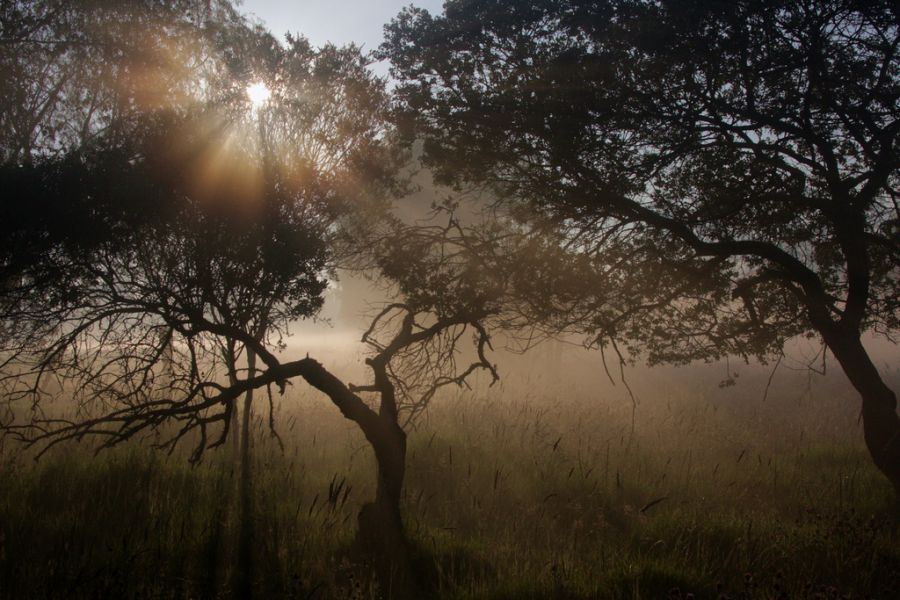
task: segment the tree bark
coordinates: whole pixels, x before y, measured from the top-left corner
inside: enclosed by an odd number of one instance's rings
[[[900,418],[897,413],[897,398],[895,392],[885,383],[861,342],[860,335],[854,331],[842,331],[838,326],[822,329],[826,344],[834,355],[853,386],[859,393],[862,399],[862,416],[865,442],[875,465],[891,482],[900,507]]]
[[[376,494],[374,501],[364,505],[358,516],[358,528],[357,544],[363,555],[372,560],[376,575],[386,598],[411,599],[420,597],[412,566],[409,545],[406,538],[401,518],[400,503],[405,472],[406,448],[406,434],[398,424],[381,416],[381,427],[366,435],[374,451],[378,468]]]
[[[247,600],[253,597],[253,581],[255,568],[253,552],[255,532],[253,487],[251,458],[251,422],[254,388],[250,387],[245,392],[241,423],[239,498],[240,507],[237,563],[235,572],[234,597],[241,600]],[[247,347],[248,379],[256,375],[256,353]]]
[[[245,471],[249,479],[251,454],[252,406],[254,392],[254,388],[250,387],[245,393],[242,415],[241,440],[241,471],[243,480]],[[253,378],[256,374],[256,353],[251,349],[247,347],[246,352],[247,352],[248,378]]]

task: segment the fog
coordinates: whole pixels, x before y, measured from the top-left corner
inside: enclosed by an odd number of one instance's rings
[[[786,413],[797,412],[792,404],[805,403],[815,417],[817,403],[846,418],[843,425],[855,427],[860,408],[858,395],[835,360],[822,346],[816,339],[797,338],[786,343],[783,359],[772,358],[763,364],[754,358],[733,357],[712,363],[696,362],[686,365],[649,365],[639,356],[619,370],[617,358],[606,357],[606,366],[598,349],[584,347],[579,338],[548,339],[523,352],[520,341],[507,339],[500,333],[489,356],[498,368],[501,386],[506,393],[525,394],[539,403],[543,397],[550,403],[563,394],[626,406],[672,402],[673,390],[680,396],[695,394],[730,407],[737,414],[756,414],[762,408],[769,420],[778,421],[782,410]],[[370,351],[361,341],[362,334],[385,301],[385,292],[354,273],[341,273],[328,291],[319,319],[292,323],[282,355],[285,360],[294,360],[308,355],[321,361],[355,383],[361,383],[367,375],[364,362]],[[893,385],[900,381],[900,348],[890,340],[872,333],[864,336],[864,344],[883,377]],[[491,395],[490,378],[481,377],[472,384],[473,393]]]
[[[491,0],[368,1],[170,0],[114,1],[3,0],[0,17],[0,324],[0,600],[130,598],[185,600],[826,600],[895,598],[900,587],[900,305],[900,96],[900,34],[895,3],[607,0],[603,2]]]

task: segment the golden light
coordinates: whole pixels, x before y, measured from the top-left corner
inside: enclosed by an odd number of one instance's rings
[[[247,95],[250,100],[253,109],[258,109],[271,97],[271,92],[264,83],[259,82],[248,86],[246,91]]]

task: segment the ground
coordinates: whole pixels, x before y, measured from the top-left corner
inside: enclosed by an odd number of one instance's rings
[[[491,388],[483,387],[442,397],[410,430],[404,521],[415,548],[417,569],[429,594],[437,598],[732,598],[736,599],[893,598],[900,587],[900,528],[893,514],[890,488],[871,464],[862,444],[855,395],[838,376],[808,379],[804,373],[780,374],[765,396],[766,370],[747,371],[735,387],[720,389],[708,371],[660,370],[632,377],[638,403],[635,407],[622,387],[587,385],[580,377],[561,381],[532,368]],[[94,456],[87,444],[57,449],[37,463],[7,442],[0,474],[0,598],[230,598],[237,551],[236,471],[226,449],[208,454],[201,466],[190,467],[181,453],[168,457],[136,443]],[[366,441],[329,403],[296,385],[280,401],[276,415],[285,450],[270,438],[261,418],[256,429],[253,578],[259,598],[378,598],[388,594],[371,581],[351,550],[356,512],[372,492],[372,460]]]

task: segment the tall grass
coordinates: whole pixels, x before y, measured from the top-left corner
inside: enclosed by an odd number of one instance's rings
[[[838,378],[807,382],[804,375],[780,375],[763,401],[766,372],[751,372],[737,388],[719,389],[710,375],[660,370],[635,378],[636,406],[622,388],[599,384],[599,376],[567,379],[533,371],[534,375],[508,376],[503,386],[447,395],[438,399],[410,433],[404,511],[407,529],[416,547],[417,566],[434,598],[900,598],[900,542],[888,485],[872,466],[861,442],[854,393]],[[13,447],[5,450],[0,478],[0,598],[229,598],[238,532],[236,501],[237,473],[227,452],[211,453],[194,469],[180,455],[166,457],[133,444],[94,456],[89,446],[58,448],[36,464]],[[373,493],[373,461],[366,441],[326,400],[296,388],[281,400],[277,417],[285,451],[270,439],[261,418],[255,428],[254,590],[263,598],[383,598],[349,550],[359,506]]]

